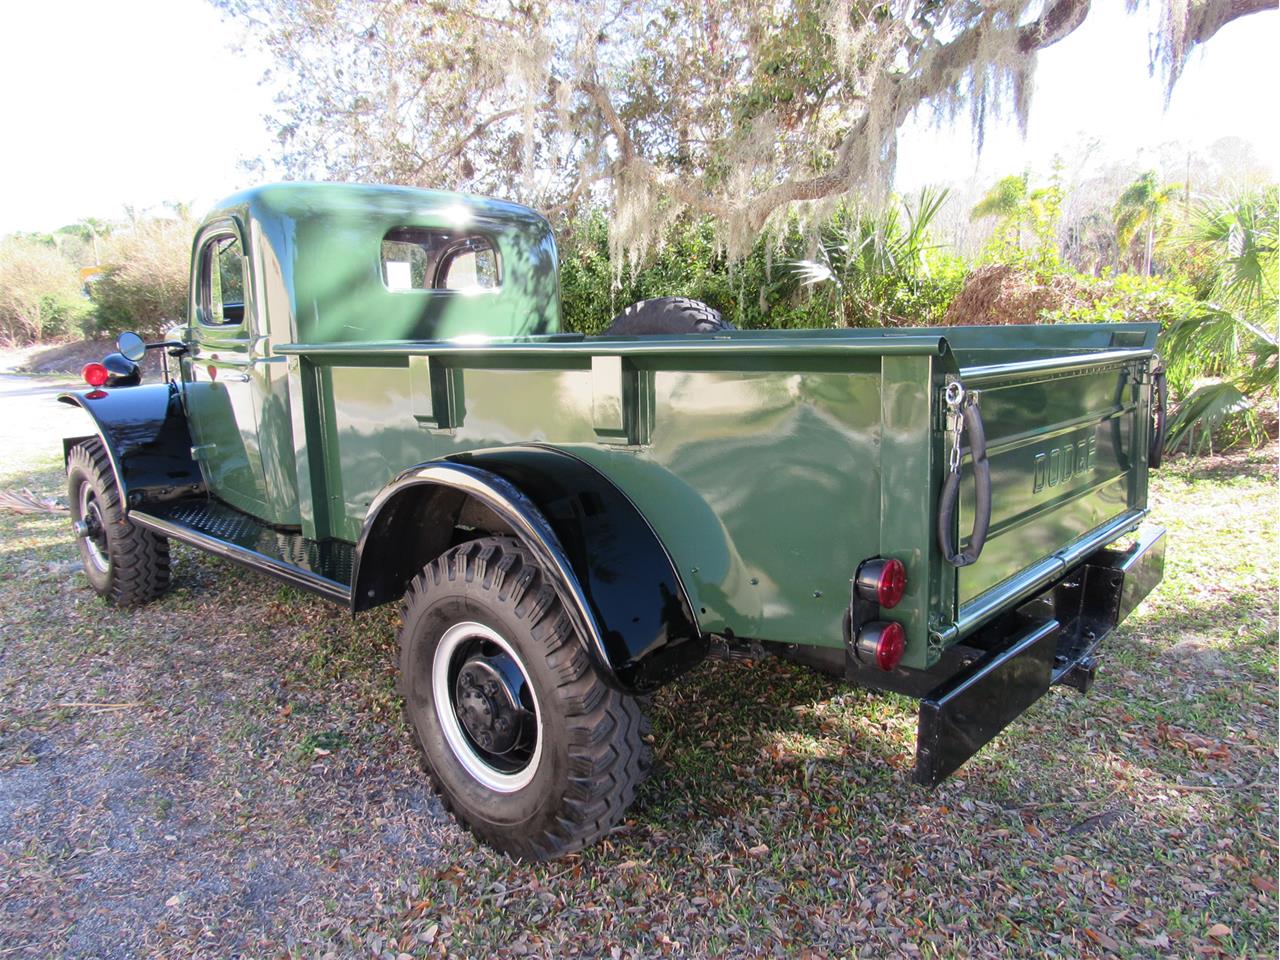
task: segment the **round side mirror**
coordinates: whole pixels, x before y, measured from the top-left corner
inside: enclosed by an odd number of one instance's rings
[[[119,353],[130,360],[137,362],[145,356],[146,345],[142,338],[133,332],[125,332],[119,335],[116,343]]]

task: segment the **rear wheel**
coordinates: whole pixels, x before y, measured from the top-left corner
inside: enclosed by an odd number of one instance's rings
[[[169,540],[133,524],[125,515],[119,488],[106,451],[99,439],[93,439],[72,447],[68,457],[68,501],[85,573],[95,591],[111,603],[121,606],[137,605],[155,599],[168,589],[170,574]]]
[[[612,320],[604,335],[633,336],[708,333],[735,330],[734,326],[723,319],[719,312],[701,301],[680,297],[659,297],[633,303]]]
[[[647,728],[637,700],[607,686],[593,668],[548,578],[530,554],[511,537],[489,537],[457,546],[426,566],[407,591],[400,640],[400,686],[407,714],[434,785],[452,812],[482,841],[515,857],[540,860],[558,857],[596,839],[619,821],[649,769]]]

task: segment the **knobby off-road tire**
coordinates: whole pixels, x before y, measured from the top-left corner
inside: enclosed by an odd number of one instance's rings
[[[459,545],[426,566],[407,589],[399,638],[401,694],[431,781],[449,809],[481,841],[512,856],[532,860],[549,860],[580,848],[605,833],[621,819],[649,770],[648,725],[636,699],[608,687],[594,669],[546,574],[526,549],[510,537],[488,537]]]
[[[88,524],[88,533],[77,541],[86,576],[95,591],[113,605],[130,606],[147,603],[167,591],[170,579],[170,555],[168,539],[134,525],[125,515],[120,493],[107,453],[100,440],[93,439],[72,447],[68,457],[68,498],[73,522]]]
[[[611,321],[604,335],[637,336],[699,333],[713,333],[737,329],[733,325],[724,320],[719,312],[701,301],[680,297],[659,297],[633,303]]]

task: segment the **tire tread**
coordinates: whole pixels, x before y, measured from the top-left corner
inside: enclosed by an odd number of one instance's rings
[[[437,586],[458,576],[479,586],[513,610],[528,626],[530,635],[542,649],[558,682],[553,693],[565,714],[569,737],[570,775],[556,811],[538,832],[517,835],[488,824],[471,822],[453,802],[416,734],[413,739],[431,784],[447,808],[482,842],[523,858],[540,860],[557,858],[580,848],[612,829],[630,806],[651,765],[649,744],[644,739],[650,727],[638,700],[606,686],[582,648],[561,601],[532,555],[511,537],[487,537],[454,547],[427,565],[409,584],[402,606],[402,623],[409,623],[411,609],[427,601]],[[402,626],[399,638],[403,663],[405,644],[411,642],[408,629]]]
[[[632,303],[613,319],[605,331],[605,335],[630,336],[663,335],[690,333],[713,333],[737,329],[724,319],[718,310],[701,301],[685,297],[655,297]]]
[[[104,597],[111,604],[122,607],[135,606],[150,602],[166,592],[170,584],[171,560],[168,539],[133,524],[125,514],[120,493],[106,448],[100,439],[94,438],[74,446],[68,454],[68,474],[78,467],[84,472],[87,480],[96,487],[102,502],[104,518],[111,526],[112,537],[109,558],[111,569],[110,585]]]

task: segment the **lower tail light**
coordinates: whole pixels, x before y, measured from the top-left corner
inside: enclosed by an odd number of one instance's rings
[[[905,631],[901,624],[891,621],[874,621],[863,625],[858,634],[856,644],[856,652],[859,659],[867,664],[874,664],[883,670],[890,671],[896,668],[903,657],[906,640]]]

